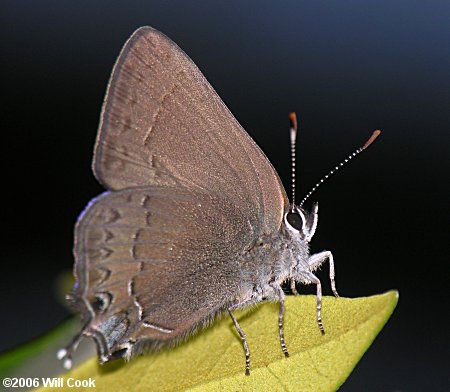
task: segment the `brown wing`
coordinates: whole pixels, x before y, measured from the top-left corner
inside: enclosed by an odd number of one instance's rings
[[[220,311],[227,308],[236,297],[240,280],[239,256],[245,248],[249,247],[257,234],[244,214],[226,199],[195,190],[150,186],[105,193],[92,201],[80,218],[77,224],[74,250],[76,258],[75,269],[76,283],[73,297],[77,307],[88,324],[83,333],[94,337],[97,342],[101,361],[107,361],[115,356],[130,356],[143,345],[158,346],[167,342],[176,342],[209,321]],[[137,345],[130,344],[139,340]]]
[[[137,30],[126,43],[114,67],[103,106],[93,165],[94,172],[99,181],[112,190],[148,185],[183,186],[219,195],[229,200],[244,212],[253,225],[268,233],[279,228],[284,210],[288,203],[286,195],[278,176],[267,158],[236,120],[192,61],[178,46],[163,34],[149,27],[144,27]]]

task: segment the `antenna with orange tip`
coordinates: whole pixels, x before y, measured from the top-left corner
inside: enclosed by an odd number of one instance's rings
[[[302,207],[304,203],[317,189],[323,182],[336,172],[343,166],[348,162],[370,146],[381,133],[381,130],[375,130],[370,137],[364,144],[364,145],[356,150],[345,159],[338,165],[336,166],[317,182],[313,188],[308,192],[299,205],[299,207]],[[292,131],[291,134],[292,136]]]

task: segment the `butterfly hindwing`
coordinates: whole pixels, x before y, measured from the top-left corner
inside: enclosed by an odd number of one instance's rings
[[[112,353],[139,339],[141,346],[158,346],[168,342],[177,342],[212,319],[214,315],[230,306],[238,292],[240,283],[239,264],[241,255],[252,243],[258,235],[245,215],[227,200],[207,193],[180,188],[172,188],[153,186],[135,188],[105,193],[93,201],[81,216],[76,228],[75,255],[76,259],[75,270],[77,284],[74,294],[76,305],[89,324],[87,331],[99,341],[106,342],[101,349],[106,360]]]

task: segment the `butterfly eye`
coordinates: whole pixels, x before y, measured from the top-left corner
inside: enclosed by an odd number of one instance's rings
[[[302,229],[303,225],[303,221],[301,216],[300,215],[300,214],[293,212],[289,212],[286,216],[286,220],[292,228],[299,231]]]

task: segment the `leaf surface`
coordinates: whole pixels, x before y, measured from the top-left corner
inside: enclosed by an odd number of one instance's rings
[[[277,323],[278,303],[265,303],[253,309],[235,313],[246,335],[251,355],[251,373],[249,377],[244,375],[245,359],[242,345],[230,317],[225,317],[177,348],[143,355],[126,364],[122,360],[100,366],[94,357],[62,376],[67,380],[71,377],[79,380],[91,378],[95,380],[96,392],[107,391],[192,391],[199,392],[222,391],[251,391],[255,390],[274,391],[334,391],[343,383],[389,318],[398,301],[398,291],[390,291],[384,294],[356,299],[324,297],[322,314],[326,334],[322,336],[316,323],[315,296],[309,295],[286,298],[285,327],[285,337],[290,357],[285,359],[280,347]],[[70,387],[58,388],[58,391],[73,391]],[[40,392],[52,390],[41,388]]]

